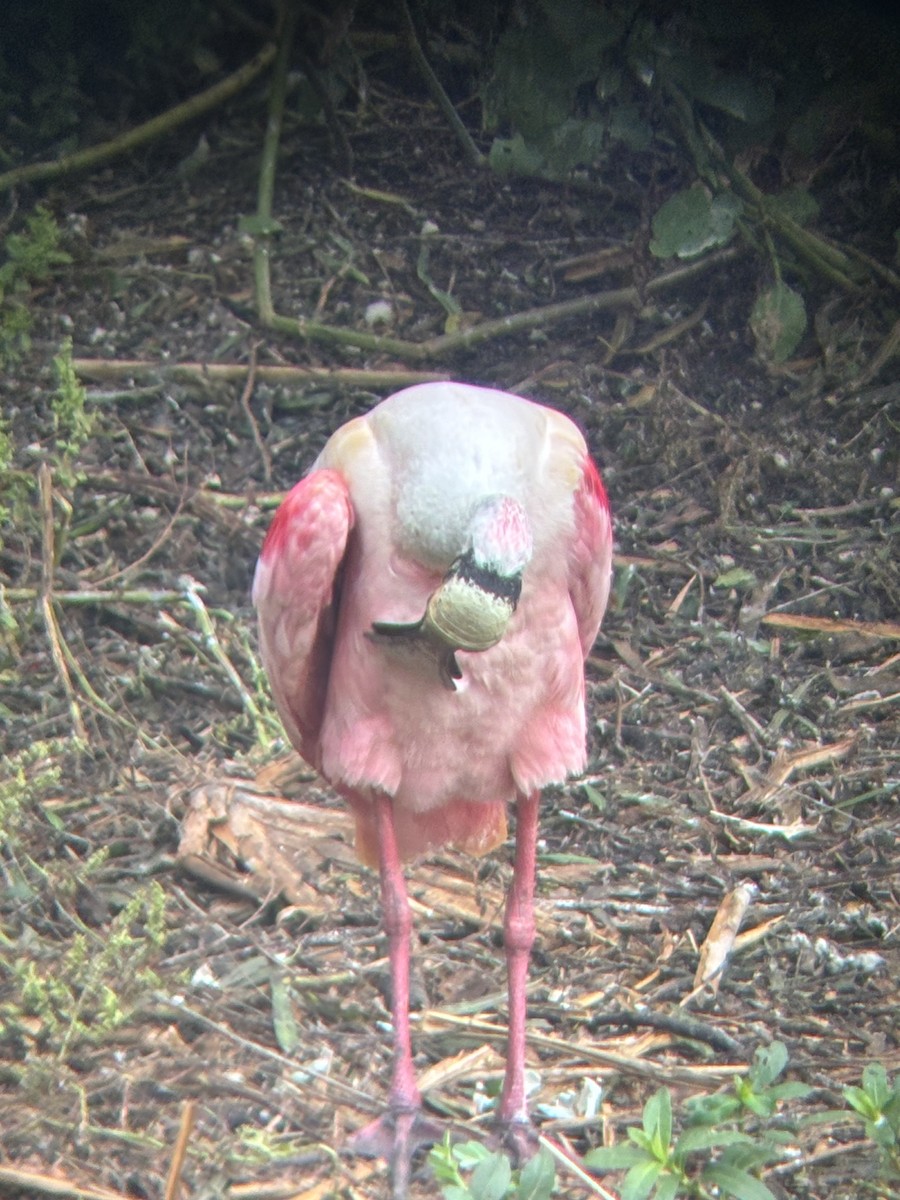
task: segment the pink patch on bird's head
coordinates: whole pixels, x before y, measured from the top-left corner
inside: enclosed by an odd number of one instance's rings
[[[494,571],[503,576],[520,575],[532,556],[533,540],[530,522],[523,506],[510,495],[493,495],[480,501],[473,512],[469,525],[470,544],[473,557],[478,566]]]

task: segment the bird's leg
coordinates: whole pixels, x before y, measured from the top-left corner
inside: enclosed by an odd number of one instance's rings
[[[386,1157],[390,1165],[393,1200],[403,1200],[407,1193],[412,1155],[419,1146],[433,1142],[441,1136],[440,1129],[421,1115],[421,1097],[416,1081],[412,1058],[409,1013],[409,986],[411,918],[403,869],[396,843],[392,798],[383,794],[376,794],[373,800],[378,838],[383,923],[388,939],[391,986],[391,1005],[394,1049],[388,1113],[355,1134],[349,1148],[362,1155]]]
[[[394,1051],[390,1097],[391,1110],[395,1113],[414,1112],[421,1108],[421,1098],[416,1082],[412,1058],[409,1013],[409,993],[411,917],[403,868],[397,849],[392,798],[379,793],[375,798],[378,837],[381,893],[384,926],[388,939],[391,986],[391,1004]]]
[[[534,900],[537,828],[540,792],[520,797],[517,808],[516,844],[513,876],[506,902],[504,933],[508,978],[508,1041],[505,1077],[498,1112],[498,1121],[505,1129],[505,1141],[520,1160],[527,1159],[535,1149],[535,1136],[528,1116],[525,1086],[526,989],[530,956],[535,934]]]

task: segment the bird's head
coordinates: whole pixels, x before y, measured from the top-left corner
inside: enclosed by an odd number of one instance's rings
[[[426,611],[423,631],[452,650],[483,651],[498,643],[504,634],[521,595],[523,573],[532,555],[533,545],[530,524],[524,509],[518,501],[507,495],[491,495],[478,502],[469,521],[466,545],[430,599]]]

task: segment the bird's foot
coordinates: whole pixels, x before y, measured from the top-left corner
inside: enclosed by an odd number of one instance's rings
[[[346,1146],[351,1153],[367,1157],[383,1157],[390,1166],[391,1194],[393,1200],[405,1200],[410,1179],[412,1158],[418,1150],[441,1140],[445,1128],[441,1122],[428,1118],[418,1109],[390,1110],[352,1135]]]
[[[519,1118],[506,1121],[498,1120],[494,1137],[499,1146],[508,1153],[514,1165],[521,1166],[536,1154],[539,1144],[537,1131],[528,1119]]]

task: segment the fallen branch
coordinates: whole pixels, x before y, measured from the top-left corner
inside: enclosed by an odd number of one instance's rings
[[[778,612],[765,614],[761,619],[762,623],[772,626],[822,634],[829,636],[839,634],[854,634],[869,637],[900,639],[900,623],[887,621],[881,622],[874,622],[828,618]]]
[[[182,382],[243,382],[251,369],[248,364],[207,363],[199,362],[166,363],[148,360],[74,358],[73,367],[79,377],[99,382],[129,379],[166,379]],[[256,365],[255,379],[272,385],[295,386],[313,383],[378,390],[399,388],[426,382],[439,382],[447,379],[448,374],[398,369],[373,370],[290,366]]]
[[[73,1181],[39,1172],[7,1166],[0,1166],[0,1187],[9,1187],[33,1196],[46,1196],[61,1197],[67,1200],[127,1200],[125,1193],[104,1188],[81,1186]]]
[[[271,292],[270,259],[271,236],[277,226],[272,217],[275,176],[287,88],[287,76],[297,17],[296,5],[286,3],[281,10],[283,18],[280,23],[278,52],[270,92],[268,115],[259,175],[254,254],[254,277],[257,308],[260,321],[264,327],[268,327],[274,314]]]
[[[486,321],[472,327],[437,336],[422,342],[415,342],[316,323],[302,317],[291,318],[275,314],[272,329],[322,343],[351,346],[375,353],[386,354],[414,362],[442,358],[499,337],[528,332],[597,311],[624,308],[640,309],[648,298],[703,275],[709,271],[734,260],[742,251],[740,247],[728,246],[700,259],[680,265],[656,276],[641,288],[631,285],[534,308]]]
[[[0,191],[5,191],[24,183],[32,183],[56,178],[94,167],[172,131],[217,106],[248,86],[274,59],[276,51],[275,44],[267,44],[249,62],[215,85],[152,119],[104,143],[90,147],[52,161],[27,164],[13,169],[0,175]]]

